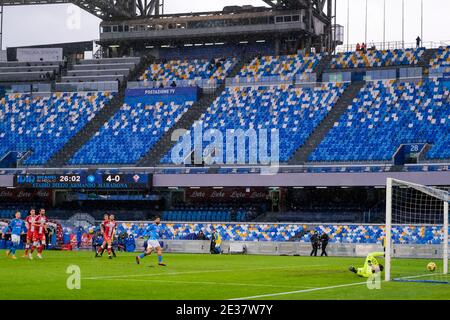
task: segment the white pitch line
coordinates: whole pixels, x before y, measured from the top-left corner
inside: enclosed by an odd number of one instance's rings
[[[123,275],[107,276],[91,277],[81,278],[84,280],[97,280],[121,278],[141,277],[145,277],[162,276],[160,275],[168,276],[172,276],[190,274],[214,273],[223,272],[236,272],[236,269],[223,269],[219,270],[215,269],[213,270],[190,271],[182,272],[163,273],[147,274]],[[275,267],[243,269],[239,269],[239,271],[244,271],[267,270],[271,270],[286,269],[306,267],[310,268],[311,267],[317,267],[322,266],[326,267],[326,265],[308,265],[306,266],[295,266]]]
[[[325,287],[321,287],[303,290],[294,291],[290,292],[285,292],[270,294],[261,295],[246,297],[230,299],[231,300],[246,300],[257,299],[261,298],[279,296],[284,295],[288,295],[300,293],[305,293],[317,291],[334,289],[339,288],[354,286],[358,285],[367,284],[367,282],[358,282],[360,283],[355,283],[333,286]],[[411,276],[407,277],[397,278],[395,279],[412,279],[422,277],[427,277],[432,276],[437,274],[425,274],[423,275]],[[383,282],[385,282],[384,279]]]
[[[214,286],[221,285],[229,286],[262,287],[270,287],[281,288],[283,287],[288,288],[292,288],[294,287],[299,288],[299,286],[295,286],[291,285],[292,286],[281,285],[259,284],[239,283],[225,282],[221,282],[189,281],[166,280],[141,279],[104,279],[107,281],[127,281],[136,282],[171,283],[188,284],[209,285],[216,285]],[[315,287],[309,287],[305,286],[301,288],[311,289]]]
[[[447,276],[443,274],[433,274],[427,273],[429,274],[425,274],[413,276],[409,276],[397,278],[396,278],[392,280],[399,279],[406,279],[404,280],[408,279],[411,279],[423,277],[438,276]]]
[[[296,291],[284,292],[269,294],[260,295],[245,297],[230,299],[228,300],[246,300],[257,299],[262,298],[279,296],[284,295],[288,295],[301,293],[305,293],[317,291],[334,289],[339,288],[354,286],[365,284],[367,284],[367,282],[357,282],[359,283],[354,283],[341,285],[324,287],[312,288],[313,289],[300,290]]]

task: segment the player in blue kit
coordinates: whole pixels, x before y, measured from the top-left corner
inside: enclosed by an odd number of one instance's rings
[[[147,256],[151,255],[153,251],[156,251],[158,258],[158,266],[167,266],[163,262],[162,253],[162,249],[159,240],[161,236],[162,230],[161,225],[161,221],[159,217],[157,217],[154,222],[147,227],[146,233],[148,238],[145,245],[145,252],[140,255],[136,257],[137,264],[140,264],[141,260]]]
[[[7,256],[11,256],[12,259],[17,259],[15,255],[16,251],[20,244],[21,239],[21,235],[25,234],[27,230],[25,223],[21,218],[21,214],[20,212],[16,212],[15,217],[15,219],[11,220],[8,226],[8,228],[11,233],[11,240],[12,244],[11,248],[7,252]]]

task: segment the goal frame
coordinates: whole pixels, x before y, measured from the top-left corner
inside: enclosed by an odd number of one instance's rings
[[[392,247],[393,249],[392,240],[392,192],[394,183],[398,185],[404,185],[405,187],[409,187],[425,193],[422,189],[424,186],[413,183],[391,178],[388,177],[386,187],[386,210],[385,233],[385,281],[391,281],[391,271]],[[429,193],[428,194],[443,202],[443,227],[444,231],[443,256],[443,274],[448,275],[448,247],[449,234],[448,230],[449,226],[449,197],[447,194],[446,199],[441,199],[441,197]]]

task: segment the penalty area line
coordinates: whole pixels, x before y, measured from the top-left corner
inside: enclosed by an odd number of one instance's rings
[[[325,287],[321,287],[309,289],[293,291],[268,294],[252,296],[238,298],[228,299],[231,300],[247,300],[258,299],[262,298],[279,296],[286,295],[290,295],[295,294],[312,292],[324,290],[329,290],[333,289],[340,288],[355,286],[365,284],[367,284],[366,280],[365,282],[352,283],[348,284],[332,286]]]
[[[333,286],[313,288],[311,289],[301,290],[288,292],[284,292],[269,294],[245,297],[229,299],[230,300],[247,300],[263,298],[268,297],[273,297],[278,296],[295,294],[312,292],[324,290],[329,290],[333,289],[340,288],[355,286],[365,284],[367,284],[367,281],[363,282],[353,283],[348,284]],[[434,275],[432,274],[425,274],[423,275],[419,275],[399,278],[393,279],[394,282],[397,281],[401,282],[402,279],[406,280],[409,279],[413,279],[421,277],[428,277]],[[385,282],[384,280],[381,282]]]

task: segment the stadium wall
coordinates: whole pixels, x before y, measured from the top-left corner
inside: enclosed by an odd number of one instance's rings
[[[221,248],[225,254],[229,253],[231,244],[240,244],[246,247],[246,254],[255,255],[290,255],[309,256],[312,249],[310,243],[290,242],[239,242],[223,241]],[[440,259],[442,256],[442,246],[438,245],[395,245],[395,256],[401,258],[413,258]],[[328,244],[327,249],[328,255],[342,257],[366,257],[370,252],[383,251],[383,247],[379,245],[367,244]],[[164,252],[177,253],[204,254],[208,254],[210,249],[210,241],[180,240],[164,240]],[[140,239],[137,242],[137,248],[142,248],[144,240]]]
[[[191,175],[169,174],[155,174],[153,180],[153,187],[255,187],[262,186],[287,187],[344,186],[352,187],[379,186],[385,186],[387,178],[391,178],[408,181],[424,185],[450,185],[450,172],[384,172],[382,173],[283,173],[273,175],[247,174],[197,174]]]

